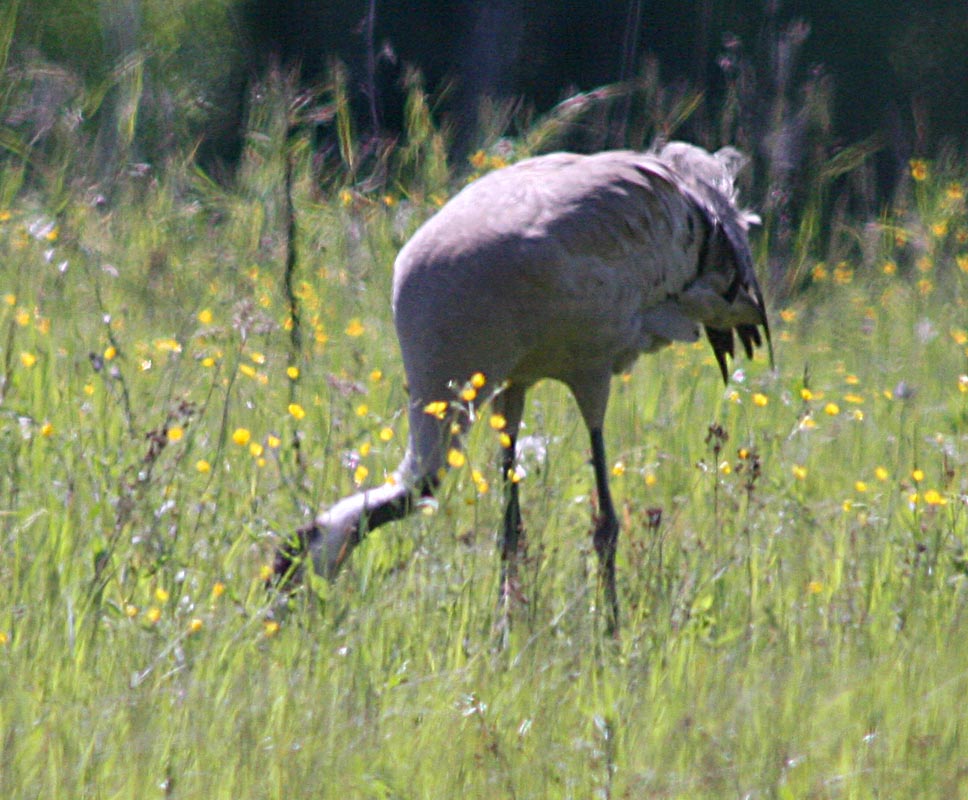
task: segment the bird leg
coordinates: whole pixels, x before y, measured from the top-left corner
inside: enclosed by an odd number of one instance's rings
[[[516,434],[509,434],[510,444],[502,449],[502,474],[506,502],[501,549],[502,568],[500,593],[502,601],[507,600],[511,595],[516,594],[517,572],[517,559],[519,544],[523,530],[520,506],[518,484],[514,478]]]
[[[505,506],[501,544],[501,574],[499,592],[499,606],[503,608],[503,620],[498,626],[507,631],[509,605],[512,600],[524,600],[519,587],[517,572],[519,551],[524,535],[519,497],[519,489],[515,474],[516,442],[523,412],[526,387],[509,382],[495,398],[495,412],[504,419],[501,456],[502,481],[504,490]]]
[[[590,430],[594,471],[597,485],[599,511],[593,536],[593,542],[600,564],[600,579],[603,584],[607,613],[606,630],[611,636],[618,631],[618,604],[615,581],[615,561],[619,524],[610,493],[602,429],[597,427]]]

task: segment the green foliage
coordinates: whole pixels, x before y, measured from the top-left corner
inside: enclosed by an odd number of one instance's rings
[[[488,407],[469,438],[466,463],[446,477],[436,506],[371,535],[332,585],[315,579],[288,601],[264,590],[266,570],[278,541],[336,497],[383,480],[404,453],[406,392],[389,312],[390,266],[400,244],[451,190],[425,96],[414,89],[407,149],[386,154],[397,181],[335,180],[321,192],[297,107],[282,79],[253,95],[240,181],[230,190],[209,180],[188,157],[119,185],[114,203],[101,207],[66,181],[54,192],[23,192],[21,160],[0,171],[0,721],[0,794],[5,797],[690,797],[950,797],[965,794],[963,642],[968,598],[968,375],[968,221],[964,162],[913,163],[910,184],[892,213],[833,231],[817,218],[812,236],[846,257],[822,262],[804,252],[803,293],[773,312],[779,372],[748,363],[724,392],[706,350],[681,345],[642,360],[631,375],[616,379],[606,434],[623,525],[619,554],[622,637],[604,640],[589,517],[593,502],[584,431],[563,388],[545,383],[529,399],[521,490],[529,546],[509,634],[498,633],[496,537],[503,509]],[[287,218],[281,177],[292,164],[299,259],[289,287],[284,286]],[[477,171],[501,166],[502,155],[479,153],[471,161]],[[302,341],[291,338],[292,296],[297,301]]]

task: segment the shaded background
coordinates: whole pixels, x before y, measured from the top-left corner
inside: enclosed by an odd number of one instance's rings
[[[439,124],[448,126],[454,159],[464,159],[482,140],[481,100],[515,105],[503,118],[505,134],[574,93],[617,82],[652,84],[650,97],[628,95],[609,107],[606,120],[594,130],[576,131],[565,144],[579,150],[640,143],[628,134],[641,102],[667,103],[692,92],[702,92],[702,101],[675,133],[711,146],[733,138],[755,151],[771,150],[771,160],[797,162],[796,152],[821,131],[829,149],[876,137],[877,186],[887,192],[910,156],[933,156],[949,144],[968,141],[968,11],[963,0],[930,0],[901,4],[885,0],[688,0],[560,0],[534,3],[521,0],[382,0],[13,0],[4,13],[14,21],[4,56],[8,83],[4,123],[20,140],[36,148],[58,126],[58,114],[73,104],[77,124],[96,136],[100,163],[118,169],[116,153],[129,143],[131,158],[156,163],[178,147],[194,147],[204,163],[228,175],[240,153],[247,103],[252,89],[274,64],[297,69],[305,86],[327,81],[335,58],[347,66],[350,98],[360,136],[396,137],[402,128],[407,70],[417,68],[424,77]],[[125,104],[137,103],[139,112],[128,143],[124,139]]]
[[[377,55],[376,100],[380,123],[392,130],[400,125],[399,76],[405,64],[418,65],[433,88],[452,78],[457,87],[443,108],[457,113],[467,128],[480,95],[524,97],[543,110],[575,91],[634,77],[646,59],[655,57],[665,82],[683,82],[708,94],[710,104],[720,102],[724,89],[723,59],[739,46],[746,58],[763,68],[782,58],[782,31],[798,19],[808,28],[796,63],[779,66],[793,71],[787,80],[823,69],[833,80],[835,125],[844,140],[856,140],[881,130],[896,151],[928,151],[946,136],[965,139],[968,104],[968,7],[959,0],[928,0],[902,4],[873,0],[804,0],[783,3],[758,0],[628,2],[624,0],[565,0],[537,3],[503,0],[438,2],[419,0],[406,3],[376,3],[372,42]],[[258,72],[271,56],[300,65],[305,80],[319,79],[334,53],[351,68],[357,93],[367,95],[367,2],[348,0],[248,0],[239,7],[249,53],[244,60]]]

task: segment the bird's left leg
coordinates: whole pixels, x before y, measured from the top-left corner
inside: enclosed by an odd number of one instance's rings
[[[511,384],[497,398],[495,404],[495,412],[503,417],[501,459],[502,479],[505,497],[505,510],[501,546],[501,558],[502,562],[500,596],[502,602],[506,602],[512,595],[517,593],[517,557],[523,533],[523,528],[520,507],[518,484],[515,473],[515,466],[517,434],[523,412],[525,389]]]
[[[618,604],[615,581],[615,561],[619,524],[610,493],[603,435],[600,427],[590,428],[593,465],[597,489],[599,510],[593,537],[593,542],[599,561],[607,611],[606,629],[610,635],[618,631]]]

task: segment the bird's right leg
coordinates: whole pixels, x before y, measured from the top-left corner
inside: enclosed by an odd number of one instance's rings
[[[599,559],[606,609],[606,630],[611,635],[616,634],[618,629],[618,605],[615,574],[615,561],[619,523],[609,489],[608,474],[603,435],[600,426],[590,430],[593,459],[593,466],[597,485],[599,510],[593,537],[593,543]]]

